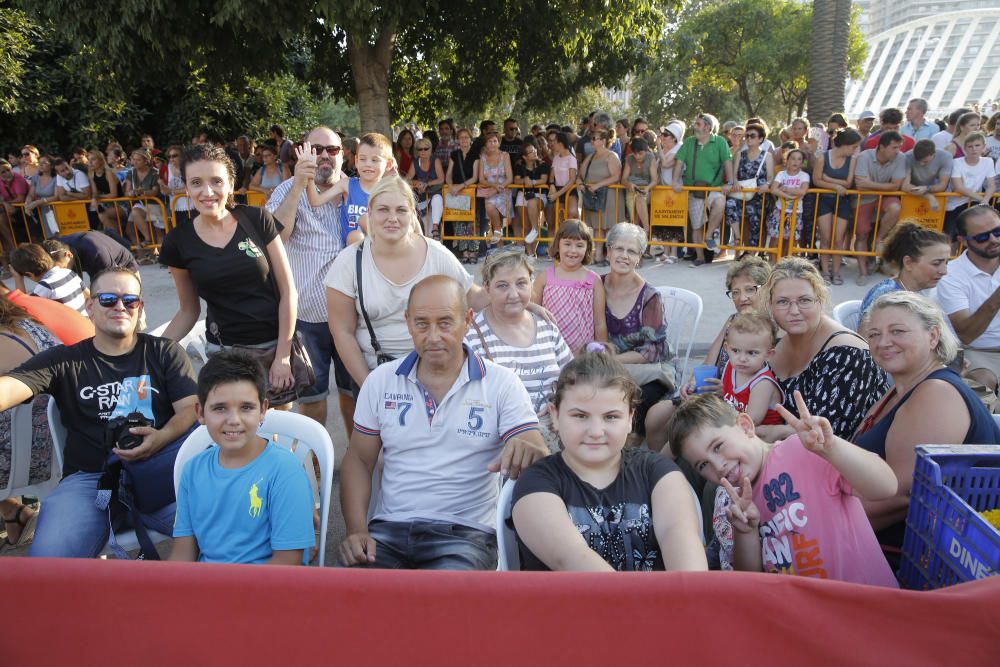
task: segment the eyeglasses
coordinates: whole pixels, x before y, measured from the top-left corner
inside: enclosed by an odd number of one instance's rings
[[[728,298],[735,300],[744,296],[751,297],[756,295],[760,287],[759,285],[753,285],[745,288],[729,289],[725,292]]]
[[[990,238],[991,234],[993,237],[1000,238],[1000,225],[990,231],[985,232],[971,236],[967,237],[979,243],[984,243]]]
[[[787,299],[778,299],[772,302],[773,309],[783,311],[788,311],[794,304],[801,311],[808,311],[815,307],[818,303],[818,299],[811,297],[801,297],[794,301]]]
[[[334,156],[340,153],[342,149],[342,147],[338,145],[329,145],[325,146],[319,145],[314,145],[311,147],[313,155],[321,155],[325,151],[328,155]]]
[[[113,308],[120,301],[128,310],[133,310],[139,307],[142,302],[141,296],[136,294],[126,294],[120,295],[113,293],[97,293],[96,298],[99,305],[105,308]]]
[[[641,252],[636,249],[632,248],[628,248],[623,246],[618,245],[614,245],[609,247],[610,252],[621,254],[625,254],[630,257],[637,258],[641,256]]]

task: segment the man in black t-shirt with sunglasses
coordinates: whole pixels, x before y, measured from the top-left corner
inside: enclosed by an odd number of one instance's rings
[[[106,461],[112,454],[127,462],[175,456],[178,443],[189,433],[195,421],[196,380],[186,353],[173,341],[136,332],[143,305],[139,276],[126,268],[114,267],[96,275],[85,307],[95,327],[95,336],[70,346],[58,346],[39,353],[0,379],[0,410],[6,410],[44,392],[52,395],[67,431],[64,453],[63,477],[56,489],[44,500],[29,556],[94,557],[102,550],[109,534],[108,512],[95,506],[98,486]],[[152,425],[129,429],[140,441],[136,447],[124,450],[105,443],[109,420],[138,412]],[[141,517],[146,527],[168,535],[173,528],[174,503]]]

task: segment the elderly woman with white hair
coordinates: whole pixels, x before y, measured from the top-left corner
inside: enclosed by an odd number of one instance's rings
[[[860,329],[867,338],[873,359],[892,377],[894,384],[884,396],[871,407],[852,439],[856,444],[882,457],[895,470],[899,483],[897,495],[890,500],[866,504],[866,510],[890,563],[897,557],[901,547],[916,457],[915,446],[926,443],[975,444],[1000,444],[1000,429],[983,403],[956,372],[947,367],[957,354],[958,341],[947,324],[939,306],[914,292],[898,291],[883,295],[874,302]]]
[[[642,403],[636,411],[636,432],[645,433],[645,415],[649,408],[674,388],[674,368],[669,362],[671,355],[667,340],[667,325],[663,300],[658,290],[643,279],[637,272],[647,245],[646,232],[639,226],[629,223],[619,223],[608,232],[607,243],[610,272],[602,277],[606,294],[605,312],[609,339],[618,361],[624,364],[642,390]]]

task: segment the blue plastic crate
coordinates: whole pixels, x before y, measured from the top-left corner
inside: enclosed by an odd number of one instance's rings
[[[1000,445],[925,445],[916,448],[917,455],[903,547],[903,555],[899,576],[904,587],[919,590],[933,589],[1000,574],[1000,533],[980,516],[979,512],[1000,508]]]

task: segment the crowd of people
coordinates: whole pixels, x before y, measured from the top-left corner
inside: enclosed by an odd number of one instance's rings
[[[335,392],[350,442],[340,470],[341,506],[348,535],[337,551],[343,566],[431,569],[494,569],[498,560],[495,524],[500,477],[516,480],[511,517],[525,570],[764,570],[893,586],[917,445],[925,442],[1000,444],[1000,432],[976,386],[995,399],[1000,369],[1000,214],[991,206],[994,172],[977,168],[995,150],[965,113],[956,113],[943,146],[914,99],[906,111],[885,110],[873,135],[836,114],[819,132],[803,118],[773,136],[761,118],[723,128],[711,114],[699,114],[690,126],[673,119],[654,135],[643,119],[615,124],[607,114],[593,113],[574,128],[533,126],[522,138],[517,120],[481,125],[478,138],[445,119],[434,133],[403,129],[395,141],[374,132],[349,141],[328,127],[317,127],[293,144],[276,125],[257,170],[245,136],[231,150],[207,137],[167,150],[164,179],[148,142],[122,178],[126,193],[184,197],[190,209],[155,243],[177,289],[179,308],[160,337],[142,333],[143,287],[128,246],[151,241],[134,222],[128,239],[111,238],[94,191],[114,191],[110,154],[92,163],[82,197],[97,202],[93,231],[14,248],[9,261],[16,286],[1,297],[0,442],[9,451],[10,408],[48,394],[68,429],[62,479],[38,510],[11,497],[1,505],[9,546],[30,544],[30,556],[93,557],[119,521],[173,535],[172,559],[293,564],[309,561],[316,546],[312,498],[305,472],[295,459],[257,432],[268,409],[291,407],[325,426],[329,393]],[[695,267],[721,252],[723,241],[752,248],[783,229],[782,217],[818,220],[820,248],[844,247],[852,221],[855,251],[876,243],[887,278],[872,288],[857,332],[829,315],[842,261],[788,257],[774,264],[746,251],[727,272],[725,293],[735,306],[695,376],[677,377],[663,296],[637,272],[657,235],[648,215],[651,187],[664,184],[688,194]],[[176,496],[122,510],[117,505],[141,494],[143,476],[166,469],[198,422],[216,443],[185,466]],[[892,196],[854,203],[845,192],[854,189],[929,195],[952,189],[943,234],[903,219]],[[444,207],[479,211],[487,234],[445,245],[441,213]],[[203,300],[209,360],[197,375],[179,341],[199,322]],[[506,225],[518,207],[535,216],[522,243],[507,243]],[[43,420],[35,425],[38,475],[51,466]],[[549,224],[551,266],[535,273],[542,229]],[[235,203],[246,187],[268,195],[263,208]],[[11,164],[2,163],[4,192],[14,192]],[[708,531],[699,523],[697,504],[708,507]],[[626,185],[622,208],[610,184]],[[480,261],[481,285],[465,268]],[[810,182],[835,193],[811,196]],[[558,220],[552,203],[568,202]],[[954,241],[966,248],[951,261]]]

